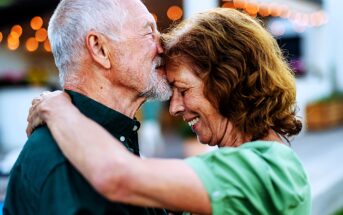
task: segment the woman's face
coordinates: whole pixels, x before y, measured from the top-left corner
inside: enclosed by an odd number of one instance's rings
[[[167,78],[173,89],[173,94],[171,98],[169,112],[174,116],[182,116],[184,121],[188,123],[188,124],[196,134],[200,142],[212,146],[217,145],[221,146],[224,135],[228,125],[228,119],[222,116],[210,101],[203,94],[204,84],[202,80],[192,71],[184,63],[170,68],[167,67]]]

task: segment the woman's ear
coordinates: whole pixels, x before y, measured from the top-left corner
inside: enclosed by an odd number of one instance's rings
[[[110,69],[111,65],[109,53],[109,48],[107,42],[107,41],[104,37],[104,36],[99,33],[91,31],[87,34],[86,39],[86,46],[89,53],[92,59],[105,69]]]

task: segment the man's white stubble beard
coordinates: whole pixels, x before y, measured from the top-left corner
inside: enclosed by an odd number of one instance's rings
[[[156,70],[156,66],[159,62],[162,59],[158,58],[154,60],[152,68],[150,74],[149,84],[148,86],[141,94],[142,97],[146,97],[149,100],[153,100],[164,101],[169,100],[172,94],[172,91],[170,86],[168,83],[166,76],[160,77],[159,79],[158,75],[158,71]]]

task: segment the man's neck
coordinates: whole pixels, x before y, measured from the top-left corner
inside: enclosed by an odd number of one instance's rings
[[[104,105],[125,115],[133,119],[137,111],[140,107],[146,100],[145,98],[141,98],[131,92],[127,89],[118,87],[117,88],[112,86],[111,87],[107,84],[88,84],[70,85],[66,84],[65,89],[74,91],[82,94]]]

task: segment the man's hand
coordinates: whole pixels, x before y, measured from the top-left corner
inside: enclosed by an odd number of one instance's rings
[[[41,92],[40,96],[33,99],[32,104],[29,110],[29,114],[27,119],[28,123],[26,130],[27,137],[28,136],[30,136],[34,129],[40,125],[44,124],[49,116],[49,114],[56,111],[58,112],[67,102],[67,104],[71,102],[69,95],[62,91],[58,91],[50,92],[46,91],[42,93]]]

